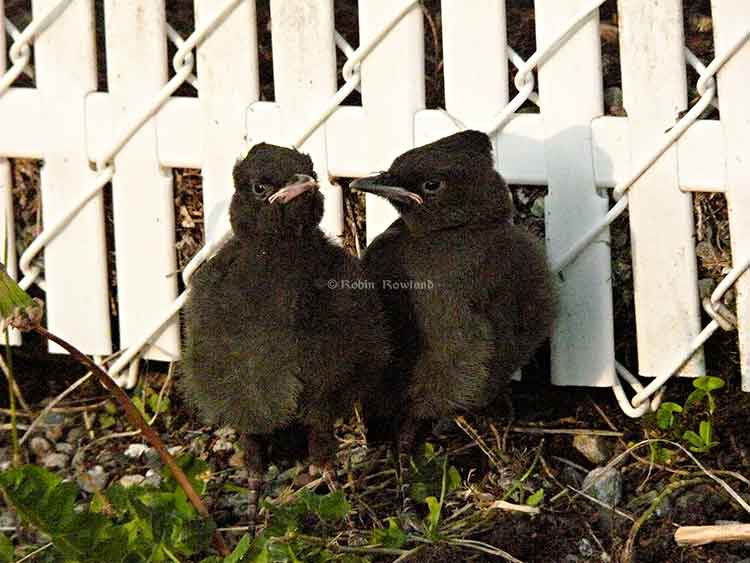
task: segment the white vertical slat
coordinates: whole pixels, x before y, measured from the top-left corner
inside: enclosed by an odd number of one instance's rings
[[[692,201],[691,195],[679,191],[677,149],[672,146],[630,190],[630,222],[633,262],[639,370],[642,375],[655,376],[670,372],[677,358],[687,350],[691,341],[700,332],[700,324]],[[632,168],[649,155],[667,130],[674,125],[687,104],[687,93],[681,0],[619,0],[621,61],[624,102],[630,130]],[[681,375],[696,376],[704,373],[703,351],[699,350],[681,371]]]
[[[247,0],[240,4],[208,38],[197,48],[198,79],[203,131],[202,150],[202,166],[204,214],[206,239],[214,239],[228,228],[228,203],[233,191],[231,171],[236,161],[243,153],[246,146],[245,111],[251,103],[258,100],[259,90],[255,1]],[[213,0],[195,0],[196,27],[210,18],[220,6]]]
[[[387,169],[394,157],[414,146],[414,118],[417,111],[424,108],[424,70],[423,17],[418,3],[394,28],[362,63],[362,101],[366,117],[366,129],[360,133],[366,136],[373,171]],[[404,0],[359,0],[360,43],[364,44],[377,33],[396,11],[404,5]],[[368,242],[387,228],[398,215],[387,201],[371,194],[366,195],[366,225]]]
[[[446,110],[469,128],[482,129],[487,126],[491,117],[497,114],[508,102],[509,95],[505,3],[494,0],[474,0],[468,10],[465,0],[442,0],[442,32]],[[481,52],[481,64],[471,63]]]
[[[45,130],[37,132],[43,137],[44,166],[41,171],[43,218],[45,228],[57,220],[81,194],[89,190],[95,175],[89,168],[85,131],[85,96],[96,89],[96,67],[93,0],[74,0],[35,42],[36,81]],[[88,354],[111,354],[106,246],[102,197],[98,196],[90,201],[72,221],[44,250],[48,328]],[[34,18],[41,17],[57,4],[57,0],[34,0],[32,4]],[[56,352],[62,351],[55,344],[49,350]]]
[[[750,109],[748,105],[748,76],[750,72],[750,44],[746,43],[719,72],[718,79],[720,111],[726,146],[727,180],[727,197],[730,223],[733,264],[743,264],[750,256],[750,159],[747,154],[750,143]],[[715,50],[718,55],[727,49],[750,28],[750,14],[746,0],[712,0],[715,41]],[[736,283],[738,328],[743,391],[750,391],[750,272],[746,272]]]
[[[275,98],[280,108],[282,137],[289,143],[295,142],[300,132],[324,107],[336,90],[336,54],[335,49],[333,0],[271,0],[272,38]],[[343,209],[341,189],[329,182],[325,128],[325,123],[299,149],[312,157],[325,201],[325,211],[321,226],[331,237],[340,237],[343,230]],[[257,142],[263,139],[252,139]]]
[[[4,263],[9,274],[15,279],[17,275],[12,199],[12,181],[11,168],[9,160],[0,156],[0,262]],[[5,32],[0,29],[0,76],[7,70],[7,46],[5,40]],[[20,332],[11,328],[9,342],[14,345],[19,345],[21,341]],[[4,26],[4,1],[0,0],[0,27]],[[0,343],[5,343],[5,338],[3,333],[0,337]]]
[[[593,165],[591,121],[603,114],[603,103],[598,12],[594,12],[582,28],[542,65],[539,71],[539,88],[542,118],[545,132],[545,152],[549,191],[545,202],[546,238],[549,257],[552,263],[563,254],[608,211],[607,195],[597,191]],[[560,306],[552,340],[552,381],[558,385],[610,386],[614,381],[614,344],[609,231],[605,230],[577,260],[563,271],[559,281]],[[590,2],[586,0],[536,0],[536,33],[539,48],[551,41],[570,20]]]
[[[12,196],[12,180],[10,160],[0,157],[0,260],[6,267],[8,273],[16,280],[17,275]],[[15,329],[9,329],[9,340],[11,345],[21,345],[21,333]],[[4,331],[0,335],[0,343],[5,344],[5,336]],[[0,5],[0,21],[2,21],[2,9]],[[4,71],[0,63],[0,74]]]
[[[113,179],[113,193],[116,260],[121,347],[127,347],[151,329],[169,307],[177,296],[176,275],[174,208],[171,171],[159,165],[155,120],[146,123],[115,157],[116,174]],[[114,128],[113,134],[118,133],[163,85],[167,78],[164,0],[105,0],[108,83],[112,105]],[[171,324],[146,353],[146,357],[157,359],[175,359],[179,350],[179,332],[176,324]]]

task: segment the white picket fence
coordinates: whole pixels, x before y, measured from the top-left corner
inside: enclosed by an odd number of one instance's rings
[[[133,384],[133,374],[119,375],[134,358],[176,359],[179,355],[178,312],[186,297],[177,293],[171,166],[202,168],[207,245],[182,273],[185,280],[226,238],[232,164],[250,145],[262,141],[297,146],[312,155],[326,198],[325,230],[339,236],[343,228],[341,190],[326,179],[360,175],[385,168],[398,153],[468,126],[488,131],[495,139],[498,169],[510,183],[549,185],[545,206],[547,248],[551,263],[562,272],[562,306],[552,343],[552,379],[558,385],[612,386],[625,412],[636,417],[649,408],[649,400],[672,374],[693,376],[705,373],[702,345],[718,328],[738,329],[743,389],[750,392],[750,255],[750,109],[747,80],[750,75],[750,6],[746,0],[712,0],[716,59],[705,68],[684,46],[681,0],[618,0],[625,117],[604,116],[598,8],[604,0],[535,0],[538,51],[525,62],[507,45],[505,0],[441,0],[446,111],[424,109],[423,17],[417,0],[359,0],[359,48],[350,47],[335,30],[333,0],[271,0],[275,102],[259,102],[258,52],[254,0],[195,0],[195,31],[182,42],[166,24],[162,0],[105,0],[108,92],[97,92],[94,0],[33,0],[33,22],[20,32],[4,19],[0,0],[0,18],[14,37],[8,51],[0,32],[0,206],[0,236],[5,232],[10,264],[14,262],[9,157],[42,158],[43,232],[20,258],[22,286],[38,283],[46,292],[48,327],[93,356],[112,353],[102,187],[112,180],[120,341],[126,351],[109,370],[123,384]],[[633,254],[640,375],[655,377],[645,390],[615,358],[608,224],[629,207]],[[729,204],[733,268],[709,299],[699,302],[691,191],[723,192]],[[367,196],[367,236],[381,232],[395,215],[384,201]],[[686,60],[698,70],[700,100],[687,112]],[[11,87],[14,81],[27,68],[33,47],[36,88]],[[168,80],[166,49],[168,34],[178,43],[174,77]],[[337,90],[336,47],[347,53],[343,87]],[[719,101],[721,121],[696,120],[707,106]],[[723,295],[733,285],[737,295],[737,317],[723,305]],[[198,87],[198,98],[172,96],[189,79]],[[339,106],[356,87],[362,91],[362,107]],[[513,98],[507,83],[508,60],[518,67]],[[540,114],[515,113],[528,98],[540,105]],[[613,188],[617,204],[610,209],[604,188]],[[701,328],[701,306],[714,320]],[[44,272],[33,259],[44,248]],[[637,393],[628,400],[621,378]]]

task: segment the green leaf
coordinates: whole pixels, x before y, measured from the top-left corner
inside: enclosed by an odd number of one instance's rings
[[[135,396],[131,398],[133,403],[144,419],[148,419],[149,417],[146,412],[145,407],[143,401],[140,396]]]
[[[716,445],[718,445],[718,441],[713,441],[713,431],[712,424],[710,420],[705,420],[700,422],[699,427],[699,433],[708,450]]]
[[[702,389],[697,389],[690,393],[685,402],[685,406],[688,407],[689,405],[696,404],[702,402],[705,397],[707,393]]]
[[[4,533],[0,533],[0,563],[13,563],[15,560],[14,551],[14,547],[12,543]]]
[[[448,480],[447,493],[451,493],[459,489],[461,485],[461,477],[456,467],[452,466],[448,469]]]
[[[708,393],[721,388],[725,386],[725,382],[722,378],[713,376],[702,376],[693,380],[693,386],[697,389],[703,390]]]
[[[351,510],[351,506],[346,499],[342,490],[338,490],[334,492],[323,495],[318,495],[308,490],[304,489],[300,492],[299,497],[305,504],[308,510],[314,513],[323,521],[335,521],[340,520],[346,516]]]
[[[240,541],[231,554],[225,558],[224,563],[240,563],[245,555],[247,554],[253,542],[248,534],[245,534]]]
[[[403,546],[407,539],[407,535],[400,527],[396,519],[392,517],[387,518],[388,524],[388,528],[382,529],[375,529],[373,532],[372,543],[384,546],[382,547],[399,549]]]
[[[210,474],[210,467],[207,462],[191,454],[183,454],[176,459],[176,463],[184,472],[193,487],[199,495],[205,494]],[[168,467],[165,466],[163,473],[164,478],[163,489],[170,491],[182,490],[172,475]]]
[[[667,430],[674,425],[675,418],[674,414],[683,412],[683,408],[679,404],[672,402],[665,402],[660,405],[657,414],[657,425],[663,430]]]
[[[426,504],[428,505],[427,528],[427,534],[430,539],[435,539],[437,535],[437,531],[440,519],[441,511],[442,507],[441,504],[436,497],[430,496],[425,499]]]
[[[687,430],[683,435],[683,439],[690,443],[690,449],[694,451],[703,451],[705,448],[705,444],[701,436],[697,434],[691,430]]]
[[[30,295],[20,288],[16,281],[8,274],[4,264],[0,263],[0,315],[4,319],[12,315],[19,308],[24,309],[35,304]]]
[[[116,419],[114,416],[104,413],[106,414],[100,414],[98,418],[101,429],[106,429],[111,427],[116,423]]]
[[[544,490],[540,488],[526,500],[526,505],[533,507],[537,506],[541,503],[544,498],[544,494],[545,494]]]

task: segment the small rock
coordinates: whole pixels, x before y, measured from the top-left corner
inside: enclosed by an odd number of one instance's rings
[[[591,462],[597,465],[601,465],[607,462],[611,455],[611,444],[601,436],[589,435],[576,435],[573,440],[573,447],[587,458]]]
[[[580,554],[584,557],[588,558],[594,556],[594,548],[590,541],[586,538],[581,538],[578,543],[578,549]]]
[[[132,459],[136,459],[140,458],[143,453],[148,449],[147,445],[136,443],[129,445],[126,449],[124,453],[125,456]]]
[[[49,469],[62,469],[67,467],[70,457],[69,455],[62,453],[57,452],[53,452],[46,455],[41,461],[43,466]]]
[[[157,488],[161,485],[162,480],[162,476],[157,472],[152,469],[149,469],[146,474],[144,481],[141,483],[144,485],[148,485]]]
[[[60,442],[56,444],[55,449],[59,452],[64,453],[70,455],[72,455],[75,449],[73,445],[65,442]]]
[[[610,506],[616,506],[620,501],[622,497],[622,493],[623,479],[621,473],[616,468],[598,467],[588,473],[584,480],[582,487],[583,491],[604,503]]]
[[[119,484],[126,488],[143,483],[145,479],[142,475],[135,474],[133,475],[125,475],[119,479]]]
[[[176,445],[168,448],[168,452],[173,456],[177,456],[178,455],[182,452],[184,448],[180,445]]]
[[[219,439],[215,441],[211,449],[213,452],[217,452],[233,450],[234,446],[231,441],[229,441],[223,438],[219,438]]]
[[[29,447],[36,457],[40,458],[50,452],[52,448],[49,442],[44,438],[40,436],[36,436],[31,439]]]
[[[580,488],[583,482],[584,477],[585,477],[584,473],[573,467],[566,465],[562,468],[560,474],[560,479],[563,484],[573,486],[577,488]]]
[[[109,479],[109,475],[100,464],[79,475],[77,481],[80,487],[85,491],[89,493],[100,491],[105,487]]]

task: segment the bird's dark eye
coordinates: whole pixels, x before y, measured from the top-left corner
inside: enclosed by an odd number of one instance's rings
[[[268,190],[269,189],[269,185],[268,184],[258,183],[252,183],[251,185],[251,189],[254,194],[258,196],[264,195]]]
[[[422,190],[426,193],[435,193],[439,191],[443,187],[444,183],[439,180],[427,180],[422,183]]]

